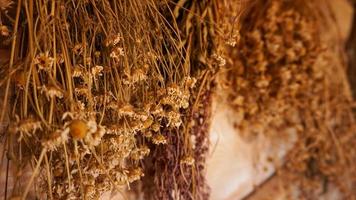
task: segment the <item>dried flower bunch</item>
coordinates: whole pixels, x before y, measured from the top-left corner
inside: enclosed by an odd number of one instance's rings
[[[285,165],[280,170],[282,174],[286,174],[301,190],[300,198],[315,199],[325,185],[333,184],[339,187],[346,199],[355,194],[352,188],[356,183],[355,156],[355,125],[351,110],[352,100],[340,60],[331,43],[324,41],[321,32],[324,17],[318,9],[321,1],[254,0],[206,0],[198,1],[188,0],[160,1],[150,0],[64,0],[60,1],[34,0],[0,0],[0,50],[7,47],[9,54],[5,60],[0,60],[0,99],[0,142],[4,145],[3,154],[8,157],[1,160],[0,166],[12,166],[6,172],[0,171],[0,178],[12,172],[16,175],[12,185],[5,185],[12,189],[11,198],[66,199],[99,199],[104,193],[131,190],[135,199],[142,196],[146,199],[209,199],[209,189],[205,180],[205,161],[209,144],[208,137],[211,102],[216,83],[229,89],[229,101],[240,117],[235,127],[251,140],[257,134],[265,134],[271,137],[282,137],[287,130],[294,130],[299,137],[295,147],[289,154]],[[218,72],[226,73],[223,80],[214,81]],[[32,168],[30,177],[26,177],[26,169]],[[241,12],[247,5],[251,5],[246,12]]]
[[[83,0],[77,1],[20,1],[16,3],[7,2],[6,7],[11,5],[15,10],[15,18],[9,21],[8,26],[1,26],[1,35],[11,40],[11,59],[1,66],[1,76],[6,79],[0,83],[5,90],[2,106],[0,123],[8,124],[3,134],[9,159],[18,174],[14,187],[13,196],[21,195],[24,199],[35,184],[36,197],[50,199],[97,199],[106,192],[123,190],[126,186],[139,187],[131,184],[146,175],[144,182],[151,184],[155,193],[146,192],[147,198],[187,197],[196,199],[206,188],[201,171],[204,161],[204,150],[192,147],[207,145],[207,127],[203,132],[200,128],[204,124],[192,125],[192,119],[200,118],[199,112],[207,119],[202,102],[209,102],[200,96],[207,94],[208,79],[213,75],[215,65],[212,57],[214,46],[213,40],[206,37],[212,33],[191,27],[199,24],[203,27],[212,26],[207,22],[201,22],[200,14],[211,8],[214,1],[208,3],[188,2],[187,5],[195,9],[188,13],[179,5],[165,1],[142,0],[94,1]],[[34,171],[24,187],[16,183],[24,179],[21,173],[31,163]],[[170,159],[168,163],[177,165],[174,172],[160,170],[156,165],[165,166],[161,159]],[[176,174],[176,184],[165,184],[163,189],[157,179],[172,180],[171,173]],[[192,144],[191,137],[200,137],[200,142]],[[165,153],[171,151],[176,157],[167,158]],[[196,50],[203,41],[208,47]],[[214,20],[213,12],[206,19]],[[194,41],[194,36],[199,36],[201,41]],[[185,180],[186,176],[192,178],[195,182]],[[193,12],[199,12],[199,17],[192,16]],[[186,29],[186,35],[179,32]],[[176,21],[181,16],[184,20]],[[10,35],[8,27],[12,30]],[[200,62],[198,58],[205,60]],[[136,188],[142,190],[147,188]]]
[[[285,187],[298,187],[302,190],[298,198],[316,199],[325,186],[333,184],[339,186],[346,199],[354,195],[355,171],[352,167],[355,163],[355,150],[352,146],[356,143],[354,121],[351,110],[352,100],[347,84],[345,72],[333,49],[335,45],[325,42],[319,31],[323,30],[321,24],[326,16],[321,16],[318,12],[318,1],[257,1],[241,22],[241,36],[239,45],[228,50],[230,63],[227,74],[228,83],[231,90],[230,95],[231,105],[239,114],[239,121],[235,126],[242,132],[246,132],[248,138],[254,137],[251,133],[268,135],[272,137],[284,137],[285,131],[292,130],[297,133],[298,140],[296,145],[288,157],[286,166],[282,167],[281,172],[290,176],[294,185]]]

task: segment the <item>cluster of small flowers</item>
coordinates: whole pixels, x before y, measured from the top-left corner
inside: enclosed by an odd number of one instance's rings
[[[314,57],[320,52],[312,40],[313,30],[312,25],[307,18],[303,16],[297,11],[292,9],[282,10],[280,7],[280,2],[271,3],[270,7],[266,9],[266,16],[263,23],[260,24],[253,29],[243,34],[241,38],[240,51],[233,51],[234,56],[242,57],[243,62],[233,67],[235,72],[227,76],[232,80],[234,90],[231,96],[231,100],[232,104],[241,115],[241,120],[247,119],[251,122],[256,120],[256,124],[263,123],[268,123],[277,119],[271,116],[278,116],[283,115],[288,106],[282,106],[292,104],[297,95],[306,91],[302,88],[308,87],[311,82],[310,80],[314,80],[314,73],[310,75],[310,71],[315,61]],[[266,115],[266,117],[259,117],[262,115]]]

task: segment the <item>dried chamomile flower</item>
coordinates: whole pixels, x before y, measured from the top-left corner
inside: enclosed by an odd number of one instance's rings
[[[39,87],[41,93],[44,93],[48,99],[59,98],[59,99],[63,98],[63,92],[61,90],[54,86],[49,86],[43,85]]]
[[[150,149],[146,146],[142,146],[142,147],[135,149],[131,151],[130,156],[133,160],[141,160],[150,153]]]
[[[156,134],[152,136],[152,140],[153,144],[159,145],[160,144],[165,144],[167,143],[167,139],[161,134]]]
[[[155,122],[151,127],[151,128],[154,132],[158,132],[159,131],[161,126],[159,122]]]
[[[85,136],[84,141],[90,146],[95,146],[99,145],[101,141],[103,136],[105,135],[106,131],[105,127],[100,125],[96,125],[96,122],[94,121],[90,122],[92,123],[87,122],[91,125],[89,125],[89,130],[87,135]]]
[[[83,78],[84,76],[84,68],[83,66],[79,64],[80,65],[75,65],[72,69],[72,75],[73,79],[75,77],[79,77]]]
[[[230,45],[231,47],[235,47],[237,43],[238,43],[240,39],[240,35],[239,31],[236,31],[236,29],[230,37],[229,35],[228,41],[227,39],[226,44]]]
[[[94,185],[86,185],[84,189],[85,193],[85,198],[88,199],[95,199],[98,195],[96,189]]]
[[[122,40],[122,36],[120,34],[116,34],[114,38],[113,37],[112,45],[116,45]]]
[[[131,183],[135,181],[140,180],[144,175],[142,168],[138,167],[137,168],[131,169],[129,170],[128,175],[128,182]]]
[[[151,127],[151,125],[152,125],[154,121],[152,117],[148,117],[143,123],[142,128],[145,129],[149,129],[147,128]]]
[[[164,115],[164,111],[161,105],[155,105],[150,108],[150,113],[155,116],[162,116]]]
[[[190,95],[189,91],[185,90],[182,90],[179,86],[175,84],[172,84],[167,87],[167,92],[161,100],[161,104],[166,105],[170,105],[174,108],[176,109],[180,108],[184,108],[184,109],[188,108],[189,104],[189,99]]]
[[[51,57],[49,56],[49,52],[44,52],[46,53],[41,53],[35,57],[34,62],[34,63],[40,70],[49,71],[51,70],[53,65],[54,61],[53,57]]]
[[[84,58],[84,62],[87,66],[91,66],[92,64],[92,58],[89,56],[88,56]]]
[[[126,104],[122,104],[118,109],[117,112],[118,110],[118,115],[121,116],[127,116],[131,117],[134,116],[135,113],[134,108],[131,104],[127,103]]]
[[[117,34],[107,38],[105,42],[105,46],[115,46],[120,43],[120,42],[123,38],[120,33]]]
[[[26,119],[24,119],[18,123],[17,128],[16,126],[16,131],[19,132],[28,134],[36,132],[38,130],[42,130],[41,121],[39,121],[33,118],[34,117],[30,117]]]
[[[191,156],[186,156],[182,158],[180,162],[182,164],[184,164],[190,166],[194,165],[195,161],[195,159]]]
[[[112,124],[114,125],[110,125],[107,129],[106,132],[107,130],[107,134],[118,135],[122,133],[123,131],[124,133],[124,127],[122,125],[118,124]]]
[[[89,130],[87,123],[82,120],[76,119],[77,120],[72,120],[69,125],[69,132],[71,136],[75,139],[83,139],[87,134]]]
[[[110,57],[114,59],[115,60],[119,60],[120,57],[125,55],[124,53],[124,49],[120,47],[116,47],[111,51],[110,56]]]
[[[123,168],[123,170],[117,169],[116,173],[114,175],[115,180],[116,184],[121,185],[127,184],[128,182],[128,175],[129,171],[128,170],[124,170]]]
[[[68,139],[69,129],[65,129],[63,130],[57,130],[51,134],[50,135],[48,139],[42,142],[42,145],[48,150],[53,151],[57,149],[57,147],[64,143],[66,143]]]
[[[218,66],[221,67],[225,66],[226,64],[226,62],[225,57],[224,59],[221,55],[215,54],[212,55],[212,56],[216,61]]]
[[[116,101],[112,100],[113,101],[107,102],[107,108],[114,110],[117,110],[119,108],[120,104]]]
[[[76,86],[74,90],[75,90],[75,93],[79,96],[88,96],[89,94],[89,90],[88,86],[84,85],[78,85],[80,86]]]
[[[189,76],[187,77],[185,77],[183,82],[185,87],[185,88],[189,89],[187,88],[191,89],[195,87],[197,81],[196,79]]]
[[[174,111],[170,111],[166,113],[165,117],[166,117],[168,121],[167,126],[178,128],[181,126],[182,122],[181,116],[179,112]]]
[[[98,76],[102,76],[102,72],[104,68],[102,67],[104,66],[96,65],[91,69],[91,72],[92,76],[97,77]]]

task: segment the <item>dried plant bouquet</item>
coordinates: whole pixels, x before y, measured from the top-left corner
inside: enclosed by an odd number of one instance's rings
[[[352,99],[344,68],[337,42],[328,42],[322,37],[323,25],[330,22],[330,16],[318,1],[256,0],[251,1],[233,0],[176,0],[16,0],[0,0],[0,90],[0,121],[1,165],[0,177],[6,177],[5,198],[22,199],[30,198],[45,199],[100,199],[104,194],[112,191],[122,193],[122,198],[167,199],[209,199],[209,188],[205,179],[205,163],[209,145],[209,127],[211,116],[211,100],[217,85],[225,85],[230,104],[242,120],[235,128],[251,134],[258,131],[275,138],[281,129],[296,128],[299,138],[297,144],[289,154],[286,164],[280,170],[301,187],[307,198],[315,198],[315,187],[323,187],[322,183],[330,181],[339,186],[347,197],[354,195],[356,172],[352,167],[355,163],[355,125],[352,110]],[[9,173],[17,174],[12,181],[8,181]],[[222,74],[224,79],[216,79],[217,74]]]

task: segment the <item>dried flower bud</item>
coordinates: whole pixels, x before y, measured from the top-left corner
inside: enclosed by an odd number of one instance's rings
[[[0,35],[4,36],[5,37],[9,36],[10,34],[10,32],[7,26],[3,25],[0,25]]]

